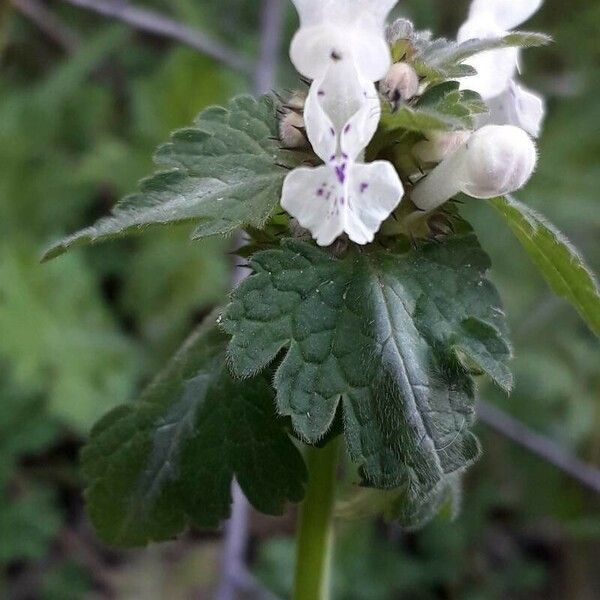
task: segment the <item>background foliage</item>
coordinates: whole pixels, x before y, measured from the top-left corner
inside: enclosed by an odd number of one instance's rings
[[[195,533],[167,546],[123,554],[105,548],[92,536],[82,511],[77,454],[91,424],[108,409],[129,399],[170,356],[193,325],[225,298],[231,276],[230,241],[188,242],[189,231],[162,232],[72,253],[44,266],[37,259],[47,243],[100,217],[151,170],[151,154],[172,129],[189,124],[201,108],[248,89],[248,82],[191,50],[134,32],[58,2],[49,4],[81,39],[76,51],[66,52],[17,13],[2,6],[0,86],[0,594],[13,598],[187,598],[193,589],[201,598],[215,581],[218,540]],[[344,523],[341,527],[334,596],[337,600],[557,598],[589,599],[600,596],[597,561],[600,550],[599,500],[546,465],[479,426],[485,454],[467,481],[461,518],[453,524],[441,518],[420,533],[407,535],[375,521]],[[489,386],[481,394],[590,462],[600,464],[600,379],[598,342],[564,301],[556,300],[493,210],[474,202],[465,208],[494,264],[493,275],[507,306],[516,347],[516,389],[509,399]],[[600,269],[598,190],[600,186],[600,141],[594,127],[600,119],[600,48],[597,43],[600,7],[594,0],[572,0],[566,20],[564,1],[550,0],[528,28],[552,33],[555,45],[525,54],[524,79],[549,97],[549,116],[541,144],[541,164],[536,178],[519,198],[543,212],[575,242],[597,273]],[[257,52],[257,4],[249,0],[152,0],[144,3],[213,33],[250,56]],[[293,549],[286,521],[254,518],[251,566],[270,589],[284,597],[289,589]],[[467,1],[407,0],[400,7],[420,25],[451,36],[466,13]],[[281,82],[295,86],[294,76],[282,51]],[[295,19],[290,8],[287,19],[290,33]]]

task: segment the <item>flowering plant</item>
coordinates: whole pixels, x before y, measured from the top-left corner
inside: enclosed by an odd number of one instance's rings
[[[49,259],[77,246],[129,235],[146,228],[193,224],[193,239],[245,230],[248,242],[238,253],[249,260],[250,276],[233,291],[230,304],[209,316],[137,402],[114,410],[96,426],[83,456],[90,516],[103,539],[128,546],[172,538],[190,524],[213,528],[229,516],[232,480],[236,480],[254,507],[268,514],[281,514],[286,503],[304,501],[300,523],[297,598],[322,598],[328,536],[311,534],[328,530],[333,510],[333,485],[341,442],[357,472],[339,514],[354,516],[377,510],[407,528],[421,527],[447,504],[456,508],[461,476],[480,456],[480,444],[470,430],[475,418],[477,377],[486,375],[505,391],[511,390],[511,346],[501,301],[487,274],[491,264],[470,225],[461,216],[459,202],[485,199],[515,234],[554,290],[572,303],[593,330],[600,333],[598,285],[579,255],[548,222],[509,195],[523,187],[535,171],[537,153],[534,138],[542,131],[543,100],[516,81],[520,48],[545,45],[545,35],[511,31],[538,10],[541,0],[475,0],[456,41],[436,39],[401,19],[384,28],[395,0],[294,0],[302,23],[291,44],[291,60],[308,86],[285,96],[241,97],[202,112],[190,128],[176,131],[155,157],[162,169],[116,206],[112,215],[52,246],[45,255]],[[321,557],[319,569],[308,569],[310,554]]]

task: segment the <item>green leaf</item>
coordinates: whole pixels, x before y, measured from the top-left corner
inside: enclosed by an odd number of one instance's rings
[[[430,31],[415,31],[411,24],[405,21],[399,20],[390,29],[390,34],[394,59],[399,60],[405,53],[409,56],[418,74],[429,81],[435,81],[465,77],[477,73],[471,66],[464,64],[467,59],[479,53],[491,50],[512,47],[523,47],[527,48],[547,45],[553,40],[545,34],[518,31],[494,38],[468,40],[461,43],[443,38],[433,38]]]
[[[391,133],[396,132],[401,129],[419,132],[424,132],[434,130],[450,130],[459,129],[464,127],[464,122],[456,116],[441,113],[433,109],[427,107],[423,108],[414,108],[407,106],[402,106],[392,113],[383,113],[380,126],[386,133]]]
[[[353,460],[359,464],[365,484],[381,488],[406,487],[411,498],[427,498],[448,474],[463,470],[477,458],[480,446],[468,429],[474,418],[474,385],[463,357],[508,387],[511,381],[506,364],[510,356],[505,323],[497,293],[485,276],[490,263],[473,234],[452,238],[442,245],[430,243],[414,250],[407,244],[389,250],[374,246],[363,249],[353,247],[341,258],[308,243],[285,239],[280,248],[257,253],[250,264],[256,273],[241,284],[223,318],[224,329],[233,336],[229,349],[230,364],[237,375],[248,376],[262,370],[286,347],[285,357],[275,376],[279,412],[290,417],[297,434],[314,444],[328,432],[341,401],[348,447]]]
[[[473,39],[460,43],[443,40],[436,40],[437,43],[430,44],[420,55],[420,60],[430,67],[445,70],[460,64],[474,55],[491,50],[513,47],[529,48],[548,45],[552,42],[552,38],[544,34],[539,33],[515,31],[496,38],[480,39]]]
[[[564,298],[573,305],[593,332],[600,336],[600,288],[597,280],[583,258],[558,229],[535,211],[511,197],[499,197],[490,202],[504,218],[547,282],[555,293]]]
[[[460,476],[454,474],[447,477],[425,498],[417,502],[408,494],[405,488],[394,490],[382,490],[363,488],[358,489],[352,497],[342,502],[336,508],[336,513],[339,517],[347,519],[362,519],[382,515],[389,521],[394,521],[407,530],[414,530],[422,528],[438,515],[443,508],[449,507],[450,517],[455,518],[460,511],[460,503],[462,492],[462,488]]]
[[[97,425],[83,454],[83,465],[88,484],[86,495],[90,516],[100,535],[107,542],[127,546],[168,539],[180,533],[188,523],[211,528],[229,516],[231,500],[230,490],[234,476],[251,503],[263,513],[281,515],[286,501],[301,501],[307,476],[302,457],[288,436],[274,411],[273,391],[267,379],[262,377],[242,382],[231,379],[225,365],[226,337],[217,330],[212,317],[188,341],[166,369],[146,391],[138,402],[118,408]]]
[[[240,97],[231,101],[229,108],[211,107],[199,114],[193,127],[174,132],[170,143],[159,148],[156,154],[156,164],[170,169],[143,181],[140,186],[140,192],[125,198],[114,207],[113,214],[51,246],[44,255],[45,260],[55,257],[74,247],[122,237],[150,227],[161,227],[187,223],[196,223],[193,238],[229,233],[243,226],[262,227],[279,203],[282,184],[289,168],[293,168],[306,159],[305,155],[280,149],[277,140],[277,105],[272,97],[264,97],[258,101],[248,97]]]
[[[396,146],[401,138],[400,130],[415,132],[424,134],[433,130],[441,130],[445,131],[469,129],[473,127],[475,115],[487,112],[487,107],[478,94],[471,91],[461,91],[459,83],[454,81],[449,81],[430,86],[413,106],[402,105],[394,110],[389,109],[383,111],[378,132],[371,147],[386,147],[391,145]]]

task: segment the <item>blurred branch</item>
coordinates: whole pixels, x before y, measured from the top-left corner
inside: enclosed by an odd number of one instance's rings
[[[248,527],[249,505],[238,483],[234,481],[232,488],[232,514],[225,527],[224,545],[221,562],[221,576],[219,586],[215,596],[215,600],[234,600],[240,581],[243,576],[245,561],[244,557],[248,539]]]
[[[274,596],[262,588],[247,570],[245,563],[245,554],[248,543],[248,523],[250,507],[238,483],[234,482],[232,489],[232,515],[225,529],[224,544],[221,562],[221,575],[219,585],[214,600],[235,600],[237,591],[243,590],[259,600],[275,600]],[[275,86],[279,61],[279,51],[281,46],[284,12],[283,0],[263,0],[261,8],[260,54],[254,70],[253,85],[256,95],[267,93]],[[233,280],[234,288],[249,274],[246,270],[238,266],[234,267]],[[244,239],[237,239],[238,245],[244,243]]]
[[[518,420],[507,414],[492,404],[480,402],[478,408],[479,419],[494,431],[511,440],[547,462],[561,470],[582,485],[600,494],[600,470],[584,462],[548,438],[535,432]]]
[[[248,74],[252,71],[250,64],[246,59],[233,50],[222,44],[205,33],[170,18],[155,11],[136,7],[125,1],[117,0],[63,0],[73,5],[93,11],[104,16],[113,18],[123,22],[137,29],[180,42],[210,57],[235,70]]]
[[[80,44],[80,39],[78,34],[64,23],[44,4],[36,0],[9,0],[9,3],[18,11],[26,17],[44,33],[44,34],[58,45],[70,52],[75,50]]]
[[[262,4],[261,15],[261,40],[260,55],[255,69],[254,78],[254,87],[257,94],[264,94],[269,92],[274,86],[276,81],[279,62],[279,55],[282,38],[283,23],[284,15],[284,5],[282,0],[264,0]]]

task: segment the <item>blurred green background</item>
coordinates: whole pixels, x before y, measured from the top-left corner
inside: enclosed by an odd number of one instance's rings
[[[132,29],[60,1],[36,1],[60,21],[42,19],[41,28],[22,13],[24,2],[2,1],[0,17],[0,597],[12,599],[170,599],[209,598],[218,575],[219,536],[192,532],[180,541],[139,551],[119,552],[97,542],[85,518],[76,456],[91,424],[110,408],[131,399],[173,352],[194,323],[226,297],[232,270],[229,241],[188,242],[186,228],[74,252],[44,266],[37,261],[45,244],[106,214],[115,201],[152,170],[152,150],[175,128],[187,125],[201,108],[252,88],[250,82],[189,48]],[[340,523],[333,600],[458,599],[600,599],[600,500],[568,477],[480,425],[485,454],[466,482],[461,516],[454,523],[440,518],[420,533],[406,534],[379,521]],[[600,465],[600,354],[598,342],[567,305],[553,297],[499,218],[481,202],[465,207],[494,263],[493,276],[502,292],[513,329],[517,388],[509,399],[484,386],[481,395],[589,462]],[[524,80],[548,97],[549,118],[540,144],[541,162],[536,178],[519,196],[555,222],[580,249],[596,272],[600,272],[600,3],[596,0],[550,0],[526,28],[550,32],[556,44],[524,55]],[[255,0],[138,0],[142,4],[209,33],[251,58],[259,52],[259,2]],[[293,562],[293,517],[277,520],[252,515],[248,565],[262,583],[280,597],[288,597]],[[398,8],[418,25],[451,36],[467,13],[468,0],[404,0]],[[289,88],[296,81],[284,50],[297,22],[290,2],[286,6],[284,42],[281,47],[279,82]]]

